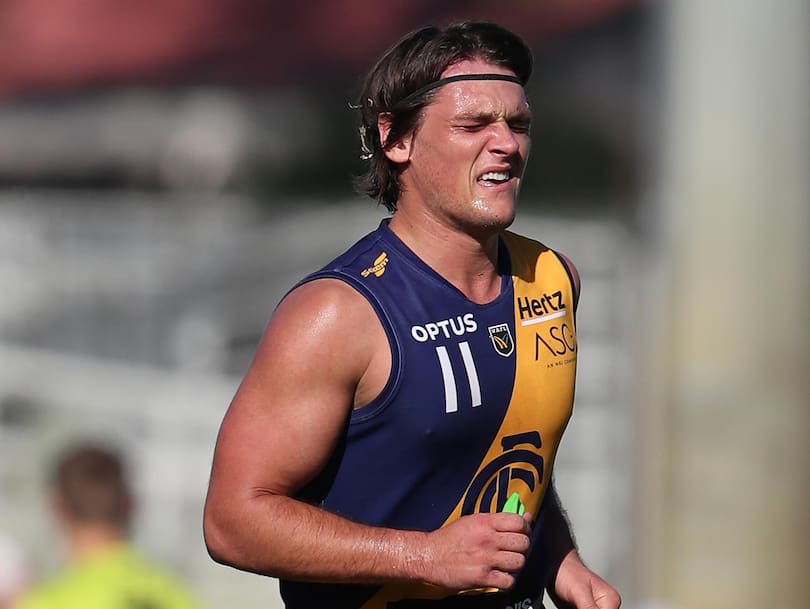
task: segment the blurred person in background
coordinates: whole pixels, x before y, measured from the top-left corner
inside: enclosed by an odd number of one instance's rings
[[[177,580],[139,555],[128,540],[133,508],[133,498],[122,459],[117,453],[102,446],[86,444],[69,449],[57,461],[52,477],[51,502],[58,528],[64,539],[69,560],[65,568],[52,579],[34,586],[13,605],[13,609],[192,609],[198,607],[192,594]]]
[[[532,69],[532,55],[521,38],[493,23],[469,22],[442,29],[427,26],[405,37],[385,54],[367,76],[359,101],[361,148],[370,168],[359,185],[393,214],[340,257],[293,288],[275,310],[252,363],[223,420],[216,447],[204,519],[206,543],[213,559],[240,569],[281,578],[281,595],[289,609],[370,609],[426,607],[540,609],[545,587],[560,607],[617,609],[620,595],[582,562],[552,484],[553,461],[573,406],[576,357],[574,314],[580,286],[570,260],[537,242],[506,231],[514,218],[517,194],[529,152],[531,113],[524,89]]]

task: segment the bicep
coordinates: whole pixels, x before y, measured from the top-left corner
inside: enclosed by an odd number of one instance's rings
[[[217,442],[211,481],[212,491],[231,498],[267,493],[290,495],[308,482],[326,462],[349,416],[357,383],[367,364],[366,346],[361,342],[344,340],[357,314],[355,299],[361,298],[348,287],[330,281],[304,285],[291,293],[280,305],[264,333],[255,357],[224,418]]]

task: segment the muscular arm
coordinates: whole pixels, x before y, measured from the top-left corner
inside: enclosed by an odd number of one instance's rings
[[[225,416],[217,442],[205,510],[204,529],[207,546],[214,560],[248,571],[297,580],[376,583],[392,581],[423,581],[458,589],[480,586],[510,587],[528,545],[528,524],[513,514],[488,514],[462,520],[436,532],[405,531],[368,526],[350,521],[293,498],[296,492],[321,470],[339,438],[352,407],[369,402],[384,383],[391,363],[386,337],[368,302],[352,289],[337,280],[319,280],[297,288],[280,304],[262,339],[255,358]]]

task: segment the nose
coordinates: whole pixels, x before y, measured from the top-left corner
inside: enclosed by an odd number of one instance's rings
[[[492,135],[490,141],[490,146],[491,152],[505,156],[511,156],[516,154],[520,149],[520,139],[510,126],[505,120],[499,120],[491,124],[492,130]]]

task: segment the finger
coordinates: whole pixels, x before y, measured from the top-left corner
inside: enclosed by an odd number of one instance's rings
[[[525,566],[526,560],[524,554],[517,552],[502,551],[495,554],[493,566],[497,570],[513,574],[519,572]]]
[[[528,534],[529,530],[528,523],[524,516],[520,516],[516,514],[500,512],[502,513],[492,514],[493,518],[493,525],[498,532],[518,532]]]
[[[515,586],[516,578],[512,574],[505,571],[493,570],[490,575],[487,582],[487,586],[499,590],[509,590]]]
[[[525,554],[528,550],[530,546],[530,539],[527,534],[519,533],[501,533],[499,537],[499,546],[501,550]]]
[[[596,604],[599,609],[618,609],[621,605],[621,597],[617,591],[611,588],[602,593],[594,595]]]

